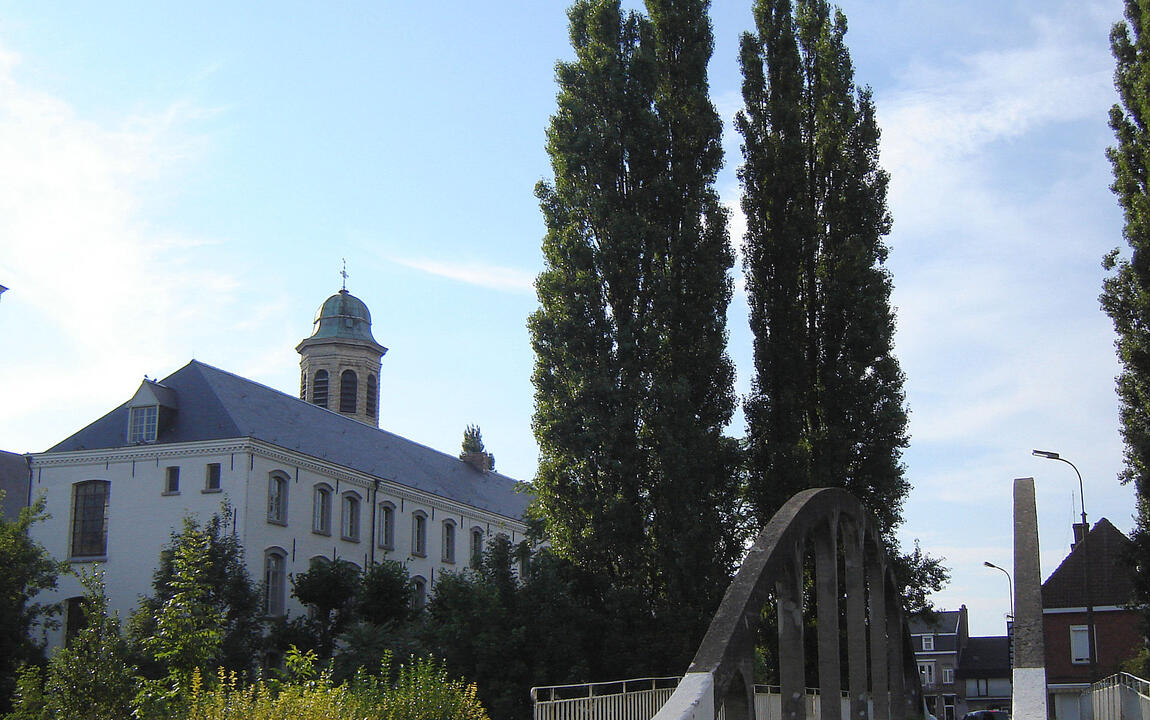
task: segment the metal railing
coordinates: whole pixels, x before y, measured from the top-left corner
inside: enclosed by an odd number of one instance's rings
[[[610,682],[536,687],[531,689],[534,720],[650,720],[670,697],[681,678],[677,677],[643,678]],[[783,720],[780,687],[776,685],[754,685],[755,720]],[[820,718],[821,696],[818,689],[808,688],[806,695],[807,718]],[[841,702],[842,717],[849,717],[849,693],[843,692]],[[718,719],[724,720],[724,712],[720,709]]]
[[[1117,673],[1093,684],[1089,692],[1094,720],[1150,720],[1150,682],[1127,673]]]

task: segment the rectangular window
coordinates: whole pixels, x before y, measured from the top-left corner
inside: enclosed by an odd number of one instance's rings
[[[422,557],[426,557],[426,516],[419,512],[412,515],[412,555]]]
[[[205,488],[206,491],[217,491],[221,489],[221,465],[218,463],[210,463],[206,465]]]
[[[1088,630],[1088,626],[1084,625],[1076,625],[1070,627],[1070,638],[1071,660],[1073,664],[1089,664],[1090,660]]]
[[[268,493],[268,511],[267,518],[269,522],[277,524],[286,524],[287,518],[287,503],[288,481],[286,477],[272,474],[269,478]]]
[[[918,667],[920,674],[923,687],[932,687],[935,683],[935,667],[933,663],[919,663]]]
[[[279,616],[284,614],[285,568],[285,557],[277,552],[269,552],[265,557],[265,613],[270,616]]]
[[[953,684],[955,680],[954,673],[954,668],[950,666],[944,666],[943,671],[943,684]]]
[[[453,522],[447,521],[443,523],[442,552],[442,560],[447,563],[455,563],[455,526]]]
[[[179,466],[169,466],[165,468],[165,475],[164,494],[179,494]]]
[[[157,434],[158,406],[147,406],[130,408],[129,413],[129,443],[134,444],[155,442]]]
[[[394,549],[395,545],[395,507],[390,503],[385,502],[379,504],[379,517],[378,542],[380,547],[389,550]]]
[[[934,651],[934,635],[924,635],[922,638],[923,651]]]
[[[341,523],[341,536],[345,540],[358,542],[360,533],[359,528],[360,525],[359,498],[352,494],[345,494],[342,500]]]
[[[316,487],[314,492],[313,505],[313,532],[324,535],[330,535],[331,529],[331,515],[332,491],[327,487]]]
[[[79,483],[74,486],[71,553],[72,557],[93,557],[106,555],[107,531],[107,518],[109,491],[109,482],[95,480]]]

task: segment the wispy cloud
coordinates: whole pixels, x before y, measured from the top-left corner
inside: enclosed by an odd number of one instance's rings
[[[484,288],[505,292],[518,293],[530,293],[534,291],[534,274],[529,271],[480,263],[452,263],[422,258],[391,258],[398,264],[433,275]]]

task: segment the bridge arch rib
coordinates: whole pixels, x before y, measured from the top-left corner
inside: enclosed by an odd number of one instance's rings
[[[710,720],[723,708],[725,720],[755,720],[753,669],[754,648],[763,607],[774,597],[778,619],[782,717],[788,720],[806,719],[804,636],[804,559],[809,552],[814,556],[813,606],[817,622],[818,673],[821,698],[820,720],[902,720],[923,715],[920,679],[901,608],[899,588],[873,517],[854,496],[839,488],[814,488],[797,493],[779,510],[759,534],[727,590],[683,682],[653,720]],[[850,717],[843,719],[839,701],[843,683],[841,639],[845,638]]]

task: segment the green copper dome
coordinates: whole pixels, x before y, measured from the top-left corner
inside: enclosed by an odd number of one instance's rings
[[[314,327],[311,338],[337,338],[359,340],[377,344],[371,332],[371,316],[366,304],[343,289],[326,300],[317,311],[314,320]]]

